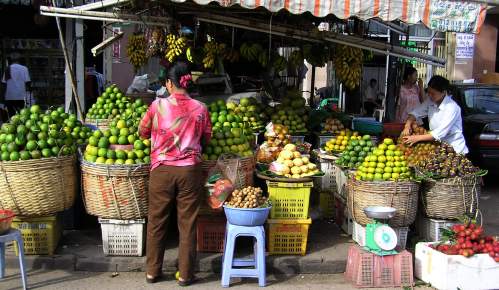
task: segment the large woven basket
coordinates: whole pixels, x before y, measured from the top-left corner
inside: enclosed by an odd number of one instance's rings
[[[412,181],[386,181],[372,182],[360,181],[353,178],[348,179],[348,192],[347,199],[348,207],[353,219],[359,224],[364,226],[374,221],[365,215],[363,209],[370,206],[383,206],[392,207],[397,210],[396,215],[387,222],[394,227],[403,227],[411,225],[415,220],[417,211],[418,201],[419,183]]]
[[[236,183],[236,188],[240,188],[248,186],[253,186],[254,182],[255,161],[255,157],[251,156],[253,157],[248,157],[240,158],[239,162],[238,175]],[[207,178],[210,170],[217,165],[217,161],[213,161],[203,161],[202,166],[203,173],[205,178]]]
[[[139,219],[147,217],[148,209],[148,186],[150,165],[109,165],[95,164],[82,160],[81,166],[82,174],[83,200],[85,204],[86,210],[89,214],[103,218],[126,220],[135,219]]]
[[[76,160],[75,156],[63,156],[59,157],[17,161],[6,161],[0,162],[0,208],[12,210],[16,215],[28,217],[47,216],[64,210],[72,207],[75,199],[77,183],[76,170]]]
[[[105,130],[109,129],[109,124],[110,126],[111,120],[109,119],[91,119],[87,118],[86,120],[85,118],[85,124],[93,127],[100,130]]]
[[[456,219],[460,219],[465,216],[476,217],[479,204],[479,199],[481,192],[481,177],[477,176],[470,176],[468,177],[461,177],[449,178],[440,180],[428,179],[423,182],[423,187],[421,197],[422,205],[425,211],[427,217],[447,220]]]

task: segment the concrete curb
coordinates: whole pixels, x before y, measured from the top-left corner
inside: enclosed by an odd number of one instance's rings
[[[67,270],[97,272],[124,272],[145,271],[145,257],[125,257],[107,256],[103,254],[100,238],[100,232],[71,231],[66,233],[64,239],[60,242],[60,247],[53,256],[41,256],[31,255],[25,256],[26,269],[31,270],[39,269],[50,270]],[[342,234],[334,224],[314,221],[314,225],[309,235],[308,250],[306,256],[292,255],[266,255],[267,273],[280,274],[330,274],[341,273],[345,271],[348,248],[352,241]],[[198,259],[197,272],[220,273],[222,264],[222,253],[198,253]],[[173,240],[165,252],[164,265],[164,272],[175,272],[177,264],[177,250],[175,241]],[[8,250],[6,254],[6,268],[18,268],[18,258],[13,252]],[[243,252],[244,256],[249,256]]]

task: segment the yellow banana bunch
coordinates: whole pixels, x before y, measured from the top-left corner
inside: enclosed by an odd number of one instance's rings
[[[338,45],[336,48],[336,53],[334,61],[334,65],[337,76],[345,85],[348,89],[355,89],[360,83],[362,76],[362,69],[363,53],[361,49],[347,46],[343,45]]]
[[[166,38],[167,47],[166,56],[165,54],[166,59],[170,62],[172,62],[179,56],[185,53],[187,41],[184,37],[178,37],[172,34],[168,34]]]
[[[206,43],[205,42],[204,51],[205,55],[203,61],[203,66],[208,69],[214,67],[215,63],[219,57],[220,58],[223,59],[226,54],[226,45],[223,43],[216,43],[215,41],[211,41]]]
[[[127,48],[127,54],[130,62],[134,67],[136,71],[141,67],[148,61],[147,54],[147,42],[144,35],[135,34],[128,37],[128,41]]]
[[[192,63],[194,62],[191,50],[191,47],[188,47],[186,51],[186,56],[188,61]]]

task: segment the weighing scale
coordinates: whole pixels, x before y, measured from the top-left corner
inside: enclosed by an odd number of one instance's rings
[[[366,242],[365,249],[379,256],[394,255],[398,253],[395,249],[398,241],[397,235],[393,229],[387,224],[387,221],[395,216],[396,210],[395,208],[389,207],[373,206],[364,208],[364,213],[375,222],[366,225],[366,229],[365,233],[366,237]]]

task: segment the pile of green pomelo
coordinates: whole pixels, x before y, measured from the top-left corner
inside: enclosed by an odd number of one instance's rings
[[[14,161],[45,158],[71,155],[77,153],[77,145],[81,145],[85,143],[87,138],[92,134],[90,129],[83,125],[74,114],[69,114],[64,112],[64,108],[61,107],[43,112],[39,105],[34,105],[30,107],[22,109],[19,113],[12,116],[8,123],[4,123],[1,127],[0,140],[0,148],[1,152],[0,156],[2,161]]]

